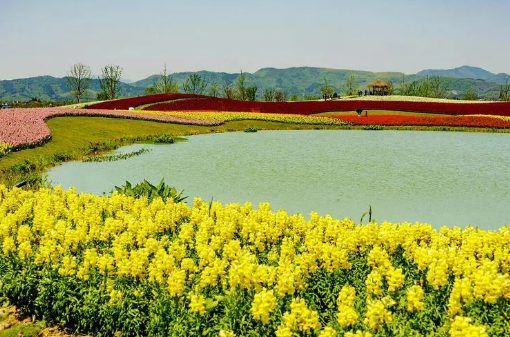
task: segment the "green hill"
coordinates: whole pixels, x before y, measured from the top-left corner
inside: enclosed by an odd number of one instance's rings
[[[403,74],[398,72],[373,72],[353,70],[306,67],[295,67],[285,69],[263,68],[253,73],[246,73],[246,85],[255,85],[258,89],[259,98],[266,88],[279,88],[289,95],[296,94],[302,97],[306,95],[320,95],[320,88],[326,78],[338,94],[344,94],[346,87],[346,81],[349,76],[354,76],[358,89],[365,90],[367,84],[377,79],[391,81],[396,89],[401,82]],[[504,83],[510,76],[506,74],[494,74],[479,68],[471,67],[462,67],[448,70],[424,70],[415,75],[405,75],[406,82],[416,81],[421,82],[431,75],[440,75],[448,78],[449,84],[448,92],[450,97],[461,97],[469,88],[480,96],[490,99],[496,99],[499,94],[499,83]],[[65,78],[57,78],[50,76],[40,76],[31,78],[0,81],[0,99],[4,101],[25,101],[35,97],[42,100],[73,100]],[[144,79],[130,83],[121,83],[121,96],[134,96],[143,95],[145,88],[152,84],[157,75],[153,75]],[[215,83],[221,86],[226,83],[232,83],[237,77],[238,73],[231,73],[204,71],[198,71],[199,75],[206,79],[209,84]],[[86,99],[94,99],[100,90],[99,81],[94,78]],[[181,88],[191,72],[173,73],[173,78]]]
[[[510,80],[510,75],[502,73],[498,74],[492,73],[481,68],[468,66],[463,66],[458,68],[442,70],[436,69],[428,69],[418,72],[417,75],[422,76],[431,76],[435,75],[454,78],[473,79],[477,79],[484,80],[497,83],[502,84]]]

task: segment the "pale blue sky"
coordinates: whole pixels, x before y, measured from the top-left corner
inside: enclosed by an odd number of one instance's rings
[[[450,68],[466,65],[478,66],[496,73],[503,72],[510,73],[510,0],[366,0],[362,1],[324,0],[309,1],[295,0],[179,0],[0,0],[0,79],[18,78],[41,75],[64,76],[71,65],[80,62],[90,65],[96,76],[105,64],[118,64],[124,69],[123,78],[138,80],[161,71],[165,63],[171,72],[207,70],[231,72],[245,71],[252,72],[264,67],[284,68],[298,66],[307,66],[376,71],[398,71],[413,73],[428,68]]]

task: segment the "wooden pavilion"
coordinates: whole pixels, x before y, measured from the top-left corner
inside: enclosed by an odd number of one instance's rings
[[[367,85],[367,86],[370,90],[370,94],[373,95],[387,95],[389,94],[390,84],[379,79],[378,79],[373,82]]]

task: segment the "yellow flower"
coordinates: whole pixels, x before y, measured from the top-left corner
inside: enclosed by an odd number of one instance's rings
[[[338,308],[337,320],[340,325],[340,326],[345,327],[344,328],[354,324],[357,323],[359,317],[358,314],[354,308],[350,306],[343,305],[339,305]]]
[[[376,331],[380,330],[384,324],[388,324],[392,322],[392,317],[391,312],[388,311],[382,301],[378,300],[367,300],[367,308],[366,317],[364,321],[365,324],[370,327],[371,330]]]
[[[319,333],[319,337],[336,337],[337,335],[337,334],[336,330],[330,327],[326,327]]]
[[[26,241],[25,241],[20,244],[19,245],[18,250],[18,254],[21,260],[24,260],[32,255],[33,252],[32,249],[30,242]]]
[[[229,330],[220,330],[219,335],[218,333],[218,337],[236,337],[235,333],[233,331]]]
[[[382,294],[382,276],[377,270],[373,270],[367,277],[366,281],[367,291],[369,295],[373,295],[378,296]]]
[[[172,297],[178,296],[182,295],[185,289],[186,276],[186,272],[184,270],[174,269],[170,274],[168,280],[168,285],[167,290]]]
[[[111,305],[115,305],[119,304],[122,300],[124,296],[124,294],[120,291],[115,290],[111,290],[109,294],[110,298],[109,303]]]
[[[2,246],[3,254],[7,256],[16,251],[16,246],[13,238],[9,236],[8,236],[4,238],[3,244]]]
[[[191,312],[196,313],[203,315],[206,313],[205,305],[206,301],[204,297],[200,294],[199,294],[194,293],[190,294],[190,302],[189,306]]]
[[[341,305],[348,306],[354,306],[355,301],[356,299],[356,295],[355,288],[349,285],[344,285],[346,286],[343,286],[338,296],[337,302],[337,306],[340,307]]]
[[[424,304],[423,300],[424,296],[424,292],[421,286],[417,285],[414,285],[409,288],[408,288],[406,292],[407,296],[407,310],[410,312],[420,311],[424,309]]]
[[[386,278],[388,283],[388,291],[392,292],[396,290],[397,289],[401,288],[404,283],[405,279],[405,277],[403,273],[401,268],[396,269],[392,267],[391,267],[387,274]]]
[[[344,336],[347,337],[372,337],[372,334],[369,332],[364,332],[360,330],[357,330],[355,333],[351,332],[346,332]]]
[[[475,325],[471,324],[471,318],[459,316],[456,316],[451,324],[451,327],[449,332],[451,337],[489,337],[485,327],[480,325]]]
[[[272,289],[268,291],[264,288],[263,290],[255,295],[252,304],[251,311],[254,318],[261,321],[265,324],[269,323],[270,317],[271,312],[275,309],[277,305],[277,301]]]

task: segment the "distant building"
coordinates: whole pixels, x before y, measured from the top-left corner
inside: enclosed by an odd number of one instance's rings
[[[378,79],[373,82],[367,85],[367,86],[370,90],[370,94],[373,95],[387,95],[389,94],[390,84],[379,79]]]

